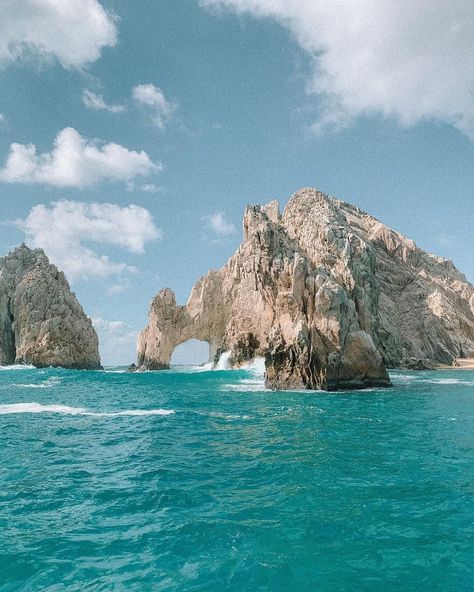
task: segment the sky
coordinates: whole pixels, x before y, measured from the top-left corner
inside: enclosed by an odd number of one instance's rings
[[[0,256],[22,242],[44,248],[51,261],[63,270],[99,334],[103,364],[129,364],[135,359],[136,333],[146,325],[150,301],[161,288],[171,287],[184,305],[194,282],[210,269],[222,266],[240,243],[242,217],[246,204],[279,200],[282,207],[299,187],[314,187],[356,205],[415,240],[420,247],[452,260],[472,283],[474,276],[474,5],[471,0],[334,1],[323,0],[99,0],[0,0],[0,196]],[[181,345],[175,362],[204,362],[203,344]]]

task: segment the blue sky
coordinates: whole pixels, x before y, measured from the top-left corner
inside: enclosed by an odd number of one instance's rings
[[[220,267],[240,243],[242,214],[247,203],[264,203],[276,197],[283,206],[298,187],[313,186],[357,205],[415,240],[420,247],[452,259],[472,282],[474,275],[472,226],[474,221],[474,9],[471,1],[401,2],[354,2],[352,6],[321,0],[142,0],[139,4],[122,0],[18,0],[7,2],[0,26],[0,190],[2,194],[0,253],[4,253],[22,241],[42,247],[66,273],[87,313],[96,320],[105,364],[132,362],[136,332],[145,325],[151,297],[162,287],[172,287],[183,304],[194,282],[211,268]],[[191,359],[194,350],[187,348],[180,359]]]

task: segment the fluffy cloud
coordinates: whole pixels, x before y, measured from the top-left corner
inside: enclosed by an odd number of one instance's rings
[[[140,175],[146,175],[161,169],[161,165],[152,161],[145,151],[132,151],[118,144],[112,143],[101,145],[95,140],[91,141],[84,138],[73,128],[64,128],[56,137],[53,150],[49,153],[37,154],[36,147],[32,144],[25,145],[17,143],[12,143],[5,167],[0,172],[0,180],[6,182],[37,183],[63,187],[84,187],[93,185],[105,180],[115,180],[128,181]]]
[[[202,5],[208,7],[226,7],[242,13],[246,12],[258,17],[270,17],[288,29],[314,61],[314,74],[309,84],[309,90],[322,96],[320,119],[314,126],[315,131],[320,132],[327,128],[342,128],[359,115],[381,114],[395,119],[405,126],[410,126],[424,120],[438,120],[452,125],[474,140],[474,6],[471,0],[400,0],[393,2],[388,0],[348,2],[329,0],[201,0]]]
[[[112,104],[108,104],[104,99],[102,95],[98,95],[94,92],[87,90],[83,90],[82,100],[86,107],[93,110],[104,110],[108,111],[112,113],[121,113],[125,111],[125,107],[122,105]]]
[[[1,3],[0,36],[0,60],[6,62],[21,58],[31,53],[47,59],[56,58],[63,66],[79,68],[98,59],[104,47],[116,45],[117,32],[113,16],[105,11],[97,0],[9,0]]]
[[[105,365],[126,365],[136,359],[136,347],[138,331],[133,329],[126,323],[122,321],[109,321],[99,317],[91,319],[98,334],[102,360]]]
[[[90,203],[62,200],[49,206],[42,204],[35,205],[24,220],[17,221],[17,226],[25,232],[27,242],[32,246],[43,248],[52,261],[64,272],[71,281],[94,276],[108,276],[126,271],[131,272],[135,269],[122,262],[112,261],[109,256],[101,254],[89,246],[91,242],[97,245],[111,245],[121,247],[134,254],[143,254],[148,242],[160,238],[161,233],[154,223],[152,215],[147,209],[134,205],[123,207],[109,203]]]
[[[157,193],[163,190],[161,187],[153,183],[136,184],[132,180],[126,184],[126,188],[128,192],[132,192],[139,191],[146,193]]]
[[[235,226],[231,223],[227,221],[224,212],[215,212],[215,213],[207,217],[207,220],[210,228],[220,237],[230,236],[236,232]]]
[[[146,193],[156,193],[161,191],[161,188],[155,184],[151,183],[146,183],[140,186],[141,191],[145,192]]]
[[[136,86],[132,90],[132,96],[134,100],[140,104],[150,107],[153,113],[153,121],[158,128],[163,128],[167,120],[169,119],[176,109],[176,105],[172,102],[167,100],[162,91],[157,87],[150,83]]]

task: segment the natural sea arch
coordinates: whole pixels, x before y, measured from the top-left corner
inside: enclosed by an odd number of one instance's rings
[[[180,344],[174,350],[171,359],[171,365],[200,365],[208,362],[209,356],[209,345],[207,342],[192,338]]]

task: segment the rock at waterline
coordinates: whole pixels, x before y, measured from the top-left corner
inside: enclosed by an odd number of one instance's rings
[[[101,367],[97,335],[90,319],[84,312],[76,297],[71,291],[64,274],[51,264],[42,249],[32,250],[23,244],[5,257],[0,258],[0,365],[21,364],[31,364],[38,367],[46,367],[50,366],[80,369],[97,369]]]

